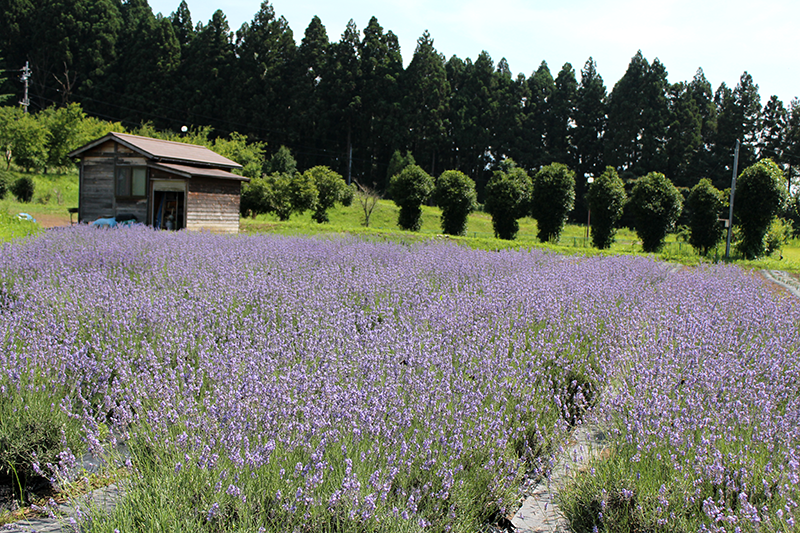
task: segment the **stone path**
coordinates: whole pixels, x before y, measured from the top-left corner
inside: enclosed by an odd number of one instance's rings
[[[763,274],[765,278],[783,287],[792,294],[800,299],[800,279],[786,272],[777,270],[762,270]]]
[[[79,512],[86,512],[89,508],[96,506],[107,511],[111,511],[119,496],[120,490],[116,484],[112,484],[75,499],[67,504],[60,504],[54,511],[54,517],[43,517],[27,519],[0,527],[0,532],[5,533],[76,533],[80,531],[77,524]]]
[[[591,458],[601,453],[605,448],[604,443],[605,439],[603,433],[591,426],[580,426],[574,433],[565,447],[549,479],[543,479],[526,499],[511,521],[518,533],[560,533],[570,531],[566,522],[555,501],[555,496],[558,490],[562,488],[573,472],[587,465]]]

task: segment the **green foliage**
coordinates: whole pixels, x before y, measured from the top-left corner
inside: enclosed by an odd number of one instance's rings
[[[416,163],[413,156],[409,151],[405,151],[405,155],[402,155],[400,151],[396,150],[393,154],[388,165],[387,175],[387,179],[390,180],[401,172],[408,166],[417,164]]]
[[[722,192],[715,188],[709,179],[703,178],[692,189],[687,199],[686,206],[688,211],[690,232],[689,243],[703,255],[707,255],[709,250],[713,249],[722,238],[724,229],[723,224],[718,220],[724,205],[724,200]]]
[[[36,117],[47,130],[47,165],[56,168],[65,168],[71,166],[72,162],[68,156],[71,151],[92,140],[84,137],[82,125],[86,117],[80,105],[72,103],[64,107],[50,107],[40,112]]]
[[[276,173],[280,174],[293,175],[297,170],[297,163],[290,150],[286,146],[281,146],[271,157],[264,167],[264,174],[272,174]]]
[[[441,222],[442,231],[447,234],[454,235],[464,235],[466,231],[468,215],[476,209],[477,199],[474,182],[462,172],[455,170],[447,170],[437,179],[434,195],[434,201],[442,209]]]
[[[347,186],[341,175],[324,166],[317,166],[305,171],[304,176],[312,182],[317,191],[316,200],[312,208],[313,210],[312,219],[319,223],[325,223],[329,222],[329,217],[327,211],[337,203],[343,204],[346,202],[352,202],[353,192],[351,188]]]
[[[35,186],[32,178],[28,176],[22,176],[13,183],[9,189],[12,194],[16,197],[19,202],[25,203],[29,203],[32,201],[35,190]]]
[[[644,252],[656,252],[662,248],[667,234],[674,226],[680,216],[682,208],[682,196],[672,183],[662,174],[657,172],[651,172],[637,181],[633,188],[630,201],[635,219],[635,230],[641,240]]]
[[[55,465],[59,464],[59,454],[63,451],[65,446],[71,448],[74,453],[80,453],[81,444],[79,438],[80,423],[70,417],[59,408],[50,395],[53,391],[53,385],[48,385],[46,380],[32,378],[33,371],[31,377],[25,376],[21,378],[23,382],[34,381],[30,383],[12,384],[8,378],[0,379],[0,454],[0,474],[11,478],[14,485],[11,489],[24,501],[26,483],[39,476],[33,465],[37,464],[42,471],[48,473],[47,464]]]
[[[524,217],[529,210],[532,187],[531,180],[527,173],[518,167],[511,160],[505,160],[504,170],[495,171],[486,187],[486,199],[484,207],[485,211],[491,215],[494,232],[497,238],[508,240],[514,240],[519,230],[518,219]]]
[[[543,242],[557,242],[562,232],[568,216],[574,205],[575,195],[575,175],[566,165],[559,163],[553,163],[540,169],[533,179],[533,184],[531,204],[531,214],[537,220],[538,228],[538,238]]]
[[[267,178],[259,176],[252,178],[249,183],[243,183],[240,200],[240,214],[245,217],[250,216],[254,218],[258,215],[271,212],[269,202],[267,201],[270,190]]]
[[[754,164],[744,170],[738,179],[734,201],[734,210],[740,230],[741,240],[738,245],[740,251],[745,258],[755,258],[764,255],[766,251],[765,237],[772,221],[780,211],[786,200],[783,172],[772,160],[767,159]]]
[[[244,185],[240,202],[240,213],[244,216],[250,215],[254,217],[264,213],[274,213],[280,221],[287,221],[293,213],[301,213],[315,207],[318,199],[318,193],[312,175],[297,173],[293,175],[275,173],[261,177],[252,178],[250,182]]]
[[[260,176],[265,162],[264,152],[266,147],[266,143],[260,142],[248,143],[246,136],[236,132],[232,132],[227,139],[223,138],[216,138],[211,148],[213,151],[242,165],[241,174],[252,179]]]
[[[775,218],[771,223],[765,238],[766,253],[769,255],[782,250],[783,246],[789,243],[792,237],[794,230],[792,222],[781,218]]]
[[[23,112],[22,108],[0,107],[0,147],[6,155],[7,163],[7,169],[9,169],[12,161],[28,171],[45,167],[47,159],[46,143],[47,139],[47,129],[33,116]]]
[[[421,207],[429,198],[434,189],[434,179],[417,165],[409,165],[390,180],[389,192],[394,202],[400,209],[398,220],[398,225],[403,229],[411,231],[418,231],[421,227]]]
[[[589,188],[587,196],[588,204],[591,211],[591,236],[593,246],[600,249],[608,249],[614,241],[619,222],[622,216],[624,207],[627,197],[625,191],[624,184],[613,167],[607,167],[605,171],[593,182]]]

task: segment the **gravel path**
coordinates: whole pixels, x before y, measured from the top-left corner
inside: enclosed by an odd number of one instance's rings
[[[790,293],[799,298],[800,298],[800,279],[786,272],[777,270],[763,270],[762,273],[766,279],[783,287]]]
[[[520,508],[515,514],[511,522],[518,533],[560,533],[570,531],[568,526],[555,500],[555,494],[565,485],[572,473],[587,465],[591,458],[595,457],[605,449],[604,442],[604,434],[596,428],[589,426],[580,426],[574,433],[561,455],[549,479],[542,480],[525,500]]]

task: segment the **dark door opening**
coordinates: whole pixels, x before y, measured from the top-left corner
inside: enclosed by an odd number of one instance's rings
[[[178,230],[184,228],[185,214],[185,193],[176,191],[153,191],[153,197],[154,201],[153,226],[157,229]]]

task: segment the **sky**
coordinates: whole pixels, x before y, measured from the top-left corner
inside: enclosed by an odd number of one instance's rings
[[[448,59],[453,55],[474,61],[484,49],[496,63],[505,56],[514,75],[521,73],[528,77],[546,60],[554,78],[566,62],[570,62],[578,75],[589,57],[593,58],[609,92],[625,72],[632,58],[639,49],[650,63],[657,57],[667,69],[669,82],[691,81],[700,66],[715,91],[723,82],[733,89],[746,70],[758,86],[762,105],[776,94],[788,109],[791,99],[800,96],[800,3],[796,0],[663,0],[657,2],[642,0],[380,0],[272,0],[275,14],[286,18],[298,44],[314,14],[320,17],[331,41],[338,41],[350,18],[362,30],[374,15],[386,32],[390,30],[398,36],[405,65],[411,61],[418,39],[426,29],[430,32],[435,48]],[[194,23],[207,23],[216,9],[224,11],[232,31],[253,19],[261,4],[259,0],[186,0]],[[149,0],[153,12],[168,16],[177,9],[181,0]]]

